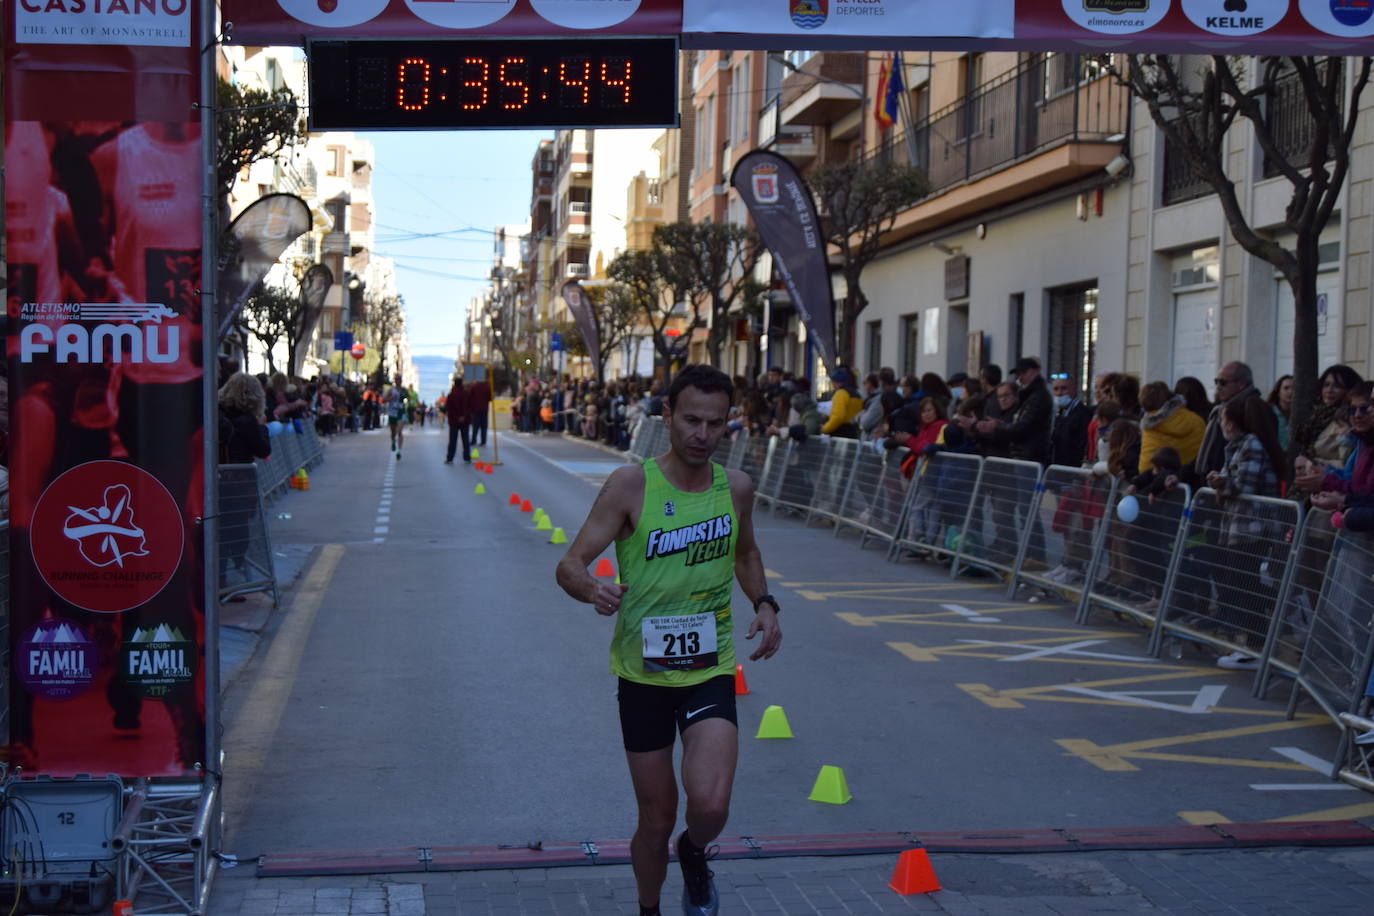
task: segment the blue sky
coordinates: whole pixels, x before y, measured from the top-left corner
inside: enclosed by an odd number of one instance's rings
[[[486,287],[493,256],[493,227],[522,223],[528,218],[531,186],[530,165],[541,138],[553,136],[547,131],[399,132],[361,132],[375,147],[373,190],[376,223],[375,252],[395,259],[398,291],[405,299],[408,316],[407,335],[414,354],[455,356],[458,343],[463,339],[463,322],[468,301]]]

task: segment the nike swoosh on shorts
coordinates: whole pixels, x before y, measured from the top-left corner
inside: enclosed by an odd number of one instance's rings
[[[693,711],[685,713],[685,718],[689,720],[701,713],[713,708],[719,704],[712,704]]]

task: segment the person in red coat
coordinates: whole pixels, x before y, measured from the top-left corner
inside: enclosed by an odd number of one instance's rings
[[[470,444],[483,447],[487,444],[488,411],[491,400],[491,391],[487,382],[479,379],[467,387],[468,409],[471,425]]]
[[[469,394],[464,389],[461,377],[455,377],[450,391],[446,397],[445,412],[449,427],[447,454],[444,464],[453,464],[456,446],[461,436],[462,456],[464,463],[470,464],[471,456],[469,441],[469,427],[470,417]]]

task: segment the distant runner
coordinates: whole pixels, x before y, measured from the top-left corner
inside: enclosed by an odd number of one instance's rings
[[[405,424],[409,419],[409,393],[402,383],[402,378],[398,373],[394,379],[394,384],[386,393],[383,399],[383,407],[387,416],[391,440],[391,449],[395,454],[397,460],[401,459]]]
[[[777,600],[767,593],[764,568],[752,529],[753,485],[747,474],[715,465],[710,459],[725,430],[734,387],[726,374],[706,366],[689,366],[673,380],[662,416],[671,438],[668,455],[618,469],[608,478],[581,530],[557,568],[557,581],[572,598],[592,604],[601,616],[618,615],[611,648],[611,672],[619,677],[618,701],[624,744],[638,806],[638,825],[630,847],[642,916],[657,916],[669,858],[668,845],[677,822],[677,785],[673,765],[674,738],[680,731],[683,745],[682,779],[687,800],[686,827],[674,844],[684,876],[683,912],[688,916],[717,914],[720,903],[707,862],[727,819],[738,752],[734,683],[732,578],[736,578],[756,611],[745,638],[763,635],[751,660],[771,658],[781,645]],[[623,584],[613,584],[590,575],[587,568],[614,540]]]

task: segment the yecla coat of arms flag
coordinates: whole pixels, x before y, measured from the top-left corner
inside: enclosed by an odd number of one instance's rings
[[[792,21],[800,28],[807,29],[815,29],[823,26],[828,17],[828,6],[829,0],[789,0]]]
[[[775,204],[780,200],[779,181],[779,172],[776,166],[770,164],[762,163],[754,167],[752,174],[752,183],[753,195],[757,203],[766,204]]]

